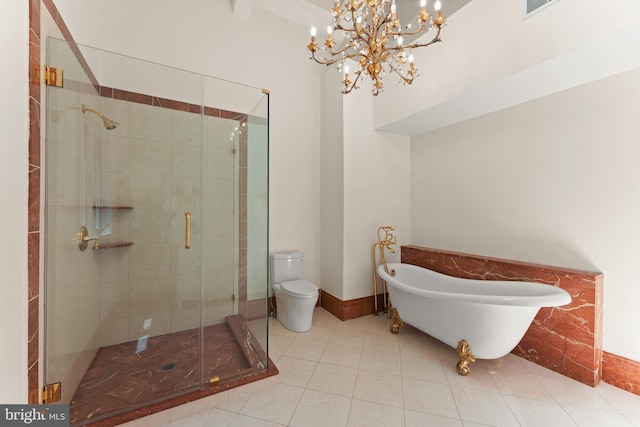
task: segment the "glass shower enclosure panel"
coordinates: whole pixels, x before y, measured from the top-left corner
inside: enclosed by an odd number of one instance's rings
[[[46,86],[45,199],[45,297],[44,384],[61,384],[61,401],[70,404],[71,425],[81,425],[151,405],[177,396],[225,384],[267,368],[266,318],[267,314],[267,135],[268,111],[262,91],[205,76],[83,46],[77,48],[62,40],[48,39],[47,65],[64,70],[64,87]]]
[[[268,91],[213,78],[204,78],[203,101],[205,105],[216,105],[216,108],[205,108],[207,135],[207,178],[204,183],[207,192],[205,212],[205,277],[203,293],[205,338],[204,351],[205,371],[212,375],[214,366],[226,359],[235,372],[222,379],[214,375],[210,381],[230,382],[266,369],[268,365],[267,349],[268,231],[267,217],[268,195],[268,139],[267,135],[268,111],[264,106],[268,103]],[[259,281],[254,278],[257,274],[262,274]],[[257,152],[262,157],[253,159]],[[223,339],[225,333],[231,337]]]
[[[248,243],[247,248],[247,299],[246,316],[250,319],[247,325],[248,332],[258,340],[259,347],[268,350],[268,324],[264,324],[273,310],[269,303],[269,288],[268,213],[269,173],[268,175],[269,151],[269,93],[265,90],[264,95],[254,107],[247,119],[246,183],[246,234]],[[264,356],[264,363],[268,363],[268,357]]]

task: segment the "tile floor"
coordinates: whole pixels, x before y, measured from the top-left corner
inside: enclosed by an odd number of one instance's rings
[[[496,360],[481,360],[472,364],[470,376],[462,377],[455,372],[455,364],[458,359],[455,350],[407,325],[402,327],[398,335],[389,333],[390,321],[383,316],[369,316],[342,322],[321,308],[316,308],[312,330],[306,333],[294,333],[287,330],[275,319],[269,319],[269,353],[280,371],[279,375],[124,424],[128,427],[273,426],[331,427],[344,426],[435,426],[439,427],[520,426],[592,426],[596,427],[640,426],[640,397],[603,383],[592,388],[512,355]]]

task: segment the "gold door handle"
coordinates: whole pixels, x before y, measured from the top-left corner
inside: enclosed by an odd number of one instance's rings
[[[186,223],[185,230],[185,247],[186,249],[190,249],[191,245],[191,213],[189,212],[185,212],[185,219]]]

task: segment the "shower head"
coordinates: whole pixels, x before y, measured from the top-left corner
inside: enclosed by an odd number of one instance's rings
[[[116,128],[118,124],[119,123],[108,118],[103,116],[102,119],[103,119],[103,123],[106,129],[108,130],[112,130]]]
[[[103,115],[99,112],[93,109],[87,107],[83,104],[81,107],[82,112],[84,113],[88,111],[93,113],[100,117],[103,121],[104,126],[108,130],[112,130],[116,128],[119,123]]]

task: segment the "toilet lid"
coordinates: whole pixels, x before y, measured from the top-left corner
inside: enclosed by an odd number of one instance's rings
[[[291,281],[286,281],[281,283],[282,288],[289,294],[296,296],[307,297],[314,296],[318,294],[318,290],[317,286],[313,283],[309,281],[305,280],[295,280]]]

